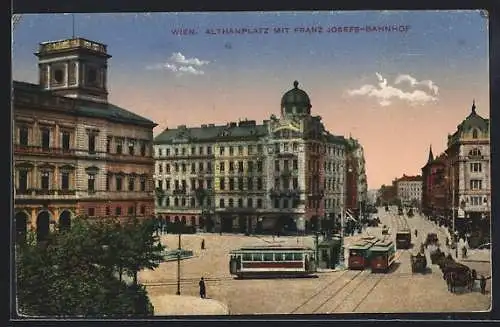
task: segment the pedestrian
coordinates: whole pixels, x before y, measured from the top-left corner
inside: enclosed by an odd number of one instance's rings
[[[206,297],[206,289],[204,279],[202,276],[199,282],[199,287],[200,297],[203,299],[207,298]]]
[[[415,235],[416,239],[418,236],[418,232],[419,231],[415,230]]]
[[[486,293],[486,279],[483,274],[482,276],[481,274],[480,281],[480,285],[481,293],[484,294]]]
[[[447,237],[445,241],[446,248],[447,246],[448,248],[450,244],[449,243],[449,238]]]
[[[467,248],[464,246],[463,245],[462,252],[462,258],[467,258]]]
[[[201,250],[205,250],[205,241],[206,240],[202,239],[201,246]]]

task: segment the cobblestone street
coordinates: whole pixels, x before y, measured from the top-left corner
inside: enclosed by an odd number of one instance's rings
[[[414,250],[397,250],[395,263],[389,274],[371,274],[369,270],[361,271],[339,271],[318,273],[316,278],[260,279],[234,280],[229,273],[229,251],[245,245],[261,245],[273,242],[272,237],[263,237],[236,235],[202,234],[182,236],[182,248],[194,250],[195,258],[181,261],[181,295],[198,296],[198,281],[202,276],[206,279],[207,297],[222,302],[228,307],[230,314],[340,313],[344,312],[377,313],[425,312],[464,312],[489,310],[491,299],[490,293],[491,283],[487,285],[488,294],[482,295],[479,290],[450,293],[439,269],[435,264],[430,266],[432,272],[424,275],[411,273],[410,258],[412,251],[416,251],[428,232],[435,231],[439,229],[432,223],[419,216],[408,218],[408,223],[412,230],[418,229],[418,238],[413,237]],[[148,291],[152,298],[166,294],[176,294],[176,284],[177,262],[161,263],[156,271],[143,271],[140,275],[141,282],[147,285]],[[483,261],[489,257],[483,253],[475,254],[471,250],[468,260],[463,263],[477,270],[478,274],[491,275],[491,263]],[[282,237],[274,239],[276,243],[291,245],[304,245],[313,247],[314,243],[313,236],[304,237]],[[395,216],[379,211],[382,224],[391,226],[391,237],[395,236]],[[170,248],[177,248],[177,235],[162,236],[162,241]],[[381,227],[365,229],[364,234],[381,236]],[[445,244],[444,233],[439,230],[438,234],[441,244]],[[346,237],[346,246],[359,236]],[[206,241],[206,250],[200,251],[201,239]],[[475,255],[482,255],[482,260],[472,261]]]

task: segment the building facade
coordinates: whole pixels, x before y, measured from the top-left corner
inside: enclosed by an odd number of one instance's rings
[[[422,174],[422,198],[421,196],[422,213],[428,216],[441,216],[443,217],[447,215],[448,207],[447,209],[449,195],[446,177],[447,175],[447,158],[445,152],[434,158],[431,147],[429,150],[428,160],[425,166],[421,168]]]
[[[410,176],[404,175],[400,178],[396,180],[396,191],[398,199],[400,200],[402,205],[420,207],[420,203],[422,196],[422,176]]]
[[[294,87],[282,96],[280,117],[273,115],[261,124],[248,120],[218,125],[211,124],[188,128],[184,126],[165,130],[155,138],[156,169],[155,174],[157,199],[156,214],[170,222],[179,221],[211,231],[231,232],[236,231],[247,233],[261,231],[293,231],[302,232],[320,229],[322,220],[335,220],[344,210],[346,171],[346,140],[342,137],[333,135],[326,130],[319,116],[311,115],[311,102],[307,93],[298,88],[298,82],[294,82]],[[204,167],[204,173],[196,176],[198,167]],[[186,170],[174,168],[186,165]],[[201,194],[204,201],[198,201]]]
[[[347,156],[346,161],[347,165],[347,173],[346,191],[347,195],[346,200],[346,207],[348,211],[354,215],[358,216],[362,213],[367,201],[367,194],[368,190],[365,166],[364,149],[357,139],[350,137],[346,140],[347,144]]]
[[[52,227],[68,228],[74,216],[103,217],[152,216],[154,212],[154,203],[152,179],[154,165],[152,141],[155,123],[108,102],[107,73],[108,60],[111,56],[107,53],[106,45],[80,38],[42,43],[37,54],[39,61],[39,84],[14,81],[13,90],[14,122],[13,130],[14,160],[15,224],[18,235],[24,235],[28,228],[37,231],[38,239],[42,239]]]
[[[447,172],[448,190],[451,195],[448,200],[448,208],[454,211],[456,229],[460,234],[477,233],[479,238],[486,240],[490,239],[491,219],[491,195],[490,154],[490,121],[477,114],[475,103],[473,103],[470,114],[458,125],[456,130],[452,135],[448,135],[447,148],[445,152],[447,156]]]

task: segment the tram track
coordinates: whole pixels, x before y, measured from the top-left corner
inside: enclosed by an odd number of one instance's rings
[[[168,280],[152,281],[142,281],[141,284],[148,287],[174,286],[177,285],[177,279],[166,279]],[[234,277],[208,277],[203,279],[207,283],[217,283],[222,282],[229,281],[234,279]],[[183,285],[191,285],[189,284],[195,285],[199,282],[199,278],[184,278],[180,280],[180,284]]]
[[[314,313],[319,313],[320,309],[325,306],[329,304],[334,300],[336,304],[332,307],[330,306],[331,309],[325,310],[327,314],[328,313],[333,313],[345,304],[345,301],[349,299],[353,294],[360,294],[355,292],[368,281],[375,280],[375,284],[370,287],[368,292],[363,296],[355,307],[356,308],[365,300],[382,280],[389,277],[387,274],[381,276],[377,275],[365,270],[369,273],[356,284],[352,284],[361,274],[356,275],[354,278],[349,281],[337,292],[333,294],[312,312]],[[342,291],[349,285],[355,285],[353,288],[346,292],[342,293]],[[401,255],[405,250],[397,252],[397,256],[395,259],[395,263]]]

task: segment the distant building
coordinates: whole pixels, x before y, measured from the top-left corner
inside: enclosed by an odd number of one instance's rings
[[[422,197],[422,176],[411,176],[403,175],[402,177],[396,180],[396,191],[397,197],[403,205],[409,205],[420,206],[420,202]]]
[[[344,137],[333,135],[325,129],[320,117],[311,115],[311,102],[307,93],[298,88],[298,82],[294,82],[294,87],[283,95],[281,102],[281,114],[279,118],[273,115],[261,124],[248,120],[220,125],[206,124],[196,127],[180,126],[174,129],[167,128],[155,138],[156,169],[155,174],[157,199],[156,215],[170,222],[178,221],[211,231],[234,232],[251,232],[265,230],[311,231],[319,229],[323,221],[336,219],[345,209],[347,143]]]
[[[425,215],[432,216],[446,216],[448,209],[448,188],[446,179],[447,173],[447,159],[444,153],[434,158],[432,151],[432,147],[430,147],[427,163],[422,169],[422,196],[421,200],[422,206],[422,211]]]
[[[455,210],[456,228],[462,235],[469,232],[480,233],[480,237],[487,241],[490,237],[491,217],[491,186],[490,157],[490,121],[477,114],[475,102],[473,103],[470,114],[458,125],[456,130],[452,135],[448,135],[447,148],[445,152],[447,156],[448,172],[447,176],[449,191],[452,196],[448,199],[448,208]]]
[[[25,234],[28,228],[36,230],[39,239],[43,239],[52,227],[68,228],[74,215],[92,218],[121,217],[135,216],[146,217],[153,215],[154,205],[152,182],[154,163],[152,152],[153,130],[155,123],[108,102],[107,73],[109,55],[105,45],[81,38],[41,43],[38,52],[39,84],[14,81],[13,86],[14,125],[13,130],[14,162],[15,222],[17,232],[20,237]]]
[[[397,199],[397,192],[396,187],[394,181],[392,185],[382,185],[377,194],[377,204],[380,205],[392,205],[396,203]]]

